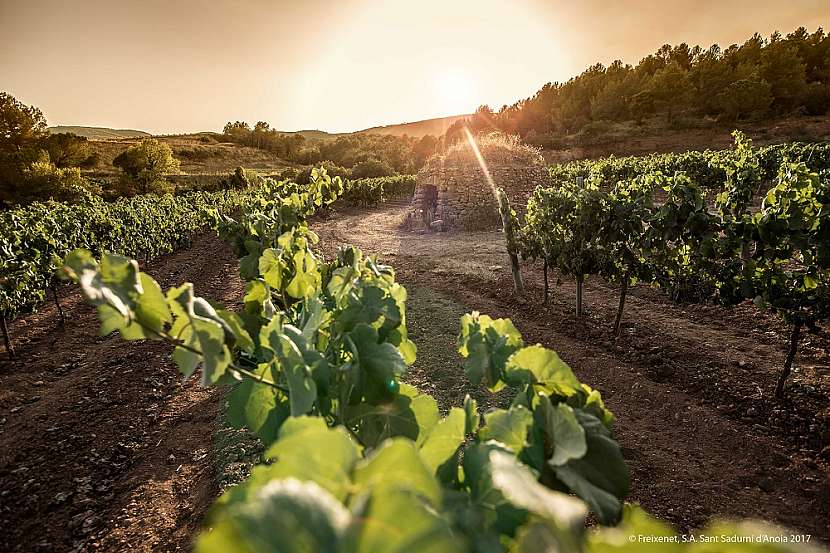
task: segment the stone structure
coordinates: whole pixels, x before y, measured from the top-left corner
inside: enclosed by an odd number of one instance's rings
[[[437,227],[443,229],[456,227],[471,229],[496,228],[501,224],[495,194],[475,156],[467,145],[463,145],[470,152],[465,152],[460,148],[446,156],[437,155],[430,158],[417,175],[417,182],[409,217],[412,224],[435,229],[434,221],[442,221]],[[503,188],[516,211],[521,214],[534,188],[547,181],[548,172],[543,159],[535,150],[525,146],[517,153],[506,147],[488,145],[480,148],[495,186]]]

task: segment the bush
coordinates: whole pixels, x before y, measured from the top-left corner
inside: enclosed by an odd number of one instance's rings
[[[214,154],[211,150],[199,147],[192,148],[181,148],[176,150],[176,156],[194,161],[200,161],[208,159],[214,156]]]
[[[295,157],[295,161],[301,164],[309,165],[319,163],[322,158],[319,147],[315,146],[311,147],[306,147],[299,150]]]
[[[164,177],[169,173],[178,173],[180,166],[179,161],[173,157],[172,151],[169,145],[154,139],[145,139],[140,144],[129,148],[117,156],[113,161],[114,166],[123,170],[124,176],[118,184],[116,189],[119,195],[129,196],[150,193],[161,194],[172,192],[173,187]]]
[[[394,174],[394,169],[388,164],[375,159],[367,159],[369,160],[362,161],[353,166],[351,170],[352,178],[358,179],[390,176]]]
[[[287,167],[275,176],[277,181],[289,181],[296,182],[299,172],[297,169],[291,167]]]
[[[0,196],[0,200],[10,205],[17,204],[25,205],[33,202],[50,200],[70,202],[79,200],[91,195],[101,195],[100,187],[82,176],[78,167],[60,169],[47,160],[43,159],[36,161],[26,168],[19,177],[11,186],[5,187]]]

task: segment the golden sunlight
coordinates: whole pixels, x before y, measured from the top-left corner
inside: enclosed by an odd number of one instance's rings
[[[472,112],[476,108],[473,87],[469,79],[463,73],[448,70],[438,74],[435,79],[435,83],[437,91],[437,96],[443,110],[451,114]]]

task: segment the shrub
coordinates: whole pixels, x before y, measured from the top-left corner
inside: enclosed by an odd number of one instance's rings
[[[358,163],[352,167],[351,172],[353,178],[358,179],[390,176],[394,174],[394,169],[388,164],[375,159],[368,159]]]
[[[281,181],[290,181],[295,182],[299,173],[297,169],[291,167],[287,167],[275,176],[276,180]]]
[[[199,161],[208,159],[214,156],[214,153],[209,149],[198,147],[192,148],[181,148],[176,150],[176,155],[180,157],[194,161]]]
[[[145,139],[140,144],[129,148],[117,156],[113,161],[114,166],[123,170],[124,176],[116,187],[120,195],[131,196],[137,194],[153,193],[160,194],[171,192],[174,188],[164,178],[166,174],[179,172],[180,162],[173,157],[172,151],[169,145],[154,139]]]
[[[23,173],[17,190],[12,192],[16,201],[13,203],[26,204],[36,201],[42,201],[51,199],[57,201],[77,201],[89,195],[100,195],[101,191],[100,187],[83,177],[78,167],[66,168],[59,168],[48,161],[40,160],[31,164]]]

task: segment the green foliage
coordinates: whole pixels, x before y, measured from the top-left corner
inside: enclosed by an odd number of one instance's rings
[[[51,162],[58,168],[78,167],[89,168],[94,167],[97,162],[97,157],[92,151],[87,138],[78,136],[71,133],[59,133],[55,134],[50,134],[41,141],[41,146],[47,153]]]
[[[387,177],[392,175],[396,172],[389,164],[375,159],[367,159],[356,164],[352,167],[351,172],[352,177],[356,179],[360,179],[382,177]]]
[[[238,166],[229,180],[228,185],[231,188],[239,190],[243,190],[251,187],[251,181],[248,176],[244,168]]]
[[[41,111],[34,106],[27,106],[6,92],[0,92],[0,152],[7,153],[19,152],[30,147],[44,137],[47,132],[45,119]]]
[[[230,192],[208,193],[198,192],[180,196],[149,197],[142,196],[106,203],[94,197],[86,197],[80,202],[38,202],[22,208],[0,211],[0,256],[4,261],[0,266],[0,312],[7,317],[32,309],[43,300],[50,281],[54,275],[56,263],[75,248],[86,248],[97,257],[108,251],[128,256],[154,257],[187,243],[192,233],[207,224],[210,211],[230,212],[243,205],[247,198],[240,193]],[[48,174],[68,172],[77,178],[77,170],[60,170],[49,165],[45,170]]]
[[[734,82],[717,95],[718,104],[725,116],[734,121],[740,120],[741,116],[765,112],[770,106],[773,100],[771,85],[762,79],[753,78],[749,79],[742,79]]]
[[[375,206],[386,201],[391,198],[411,196],[414,192],[416,183],[415,175],[397,175],[395,176],[346,180],[343,197],[344,201],[350,205],[366,207]]]
[[[725,169],[738,148],[737,141],[735,148],[724,150],[689,151],[681,153],[651,154],[646,156],[610,157],[594,160],[580,160],[552,166],[549,171],[552,183],[574,182],[579,176],[588,181],[598,181],[602,188],[613,186],[619,181],[649,176],[658,172],[669,177],[680,171],[703,189],[719,190],[727,177]],[[793,142],[752,149],[752,153],[760,165],[762,181],[770,181],[776,178],[782,165],[789,162],[804,162],[809,169],[818,172],[830,169],[830,145],[823,143],[810,143]]]
[[[159,194],[171,192],[172,188],[166,180],[165,176],[179,171],[180,163],[173,156],[172,150],[168,144],[154,139],[145,139],[140,144],[129,148],[114,158],[113,165],[124,171],[124,177],[121,181],[118,188],[119,195],[127,196],[150,193]]]
[[[327,262],[312,248],[316,240],[305,219],[342,193],[342,182],[316,171],[308,188],[285,182],[267,182],[247,205],[240,221],[218,216],[219,227],[241,256],[240,271],[247,284],[243,309],[236,315],[197,297],[189,283],[169,290],[165,296],[151,277],[140,272],[135,261],[105,253],[99,263],[84,249],[67,255],[63,272],[80,284],[86,298],[98,309],[105,333],[119,330],[125,339],[148,338],[166,340],[182,373],[189,377],[200,365],[204,385],[231,383],[230,419],[255,430],[266,443],[265,462],[254,469],[249,479],[224,493],[210,513],[209,529],[198,538],[196,551],[355,552],[574,551],[607,549],[630,543],[626,536],[645,531],[671,533],[640,511],[622,506],[629,486],[628,471],[611,430],[613,419],[596,391],[581,383],[556,353],[539,345],[527,346],[511,322],[474,313],[463,316],[458,344],[473,382],[485,379],[491,390],[511,386],[516,394],[510,408],[486,413],[483,427],[472,399],[441,418],[435,399],[397,381],[415,358],[415,345],[407,338],[404,288],[395,281],[394,271],[348,246]],[[623,524],[617,532],[584,529],[589,508],[602,525]],[[725,536],[742,530],[724,524],[716,529]]]
[[[729,305],[751,299],[758,308],[770,308],[794,327],[790,348],[775,394],[780,396],[796,351],[802,325],[815,332],[830,316],[830,174],[827,170],[829,148],[825,145],[793,144],[757,149],[740,132],[735,132],[735,148],[721,152],[692,152],[644,158],[607,159],[551,169],[556,178],[570,178],[548,188],[537,188],[530,199],[520,236],[520,250],[526,257],[546,259],[548,265],[579,280],[582,275],[598,274],[621,285],[621,297],[615,333],[619,327],[627,285],[638,280],[664,288],[675,300],[716,301]],[[711,202],[702,186],[719,191]],[[765,185],[768,189],[758,207],[756,197]],[[777,171],[772,187],[767,182],[772,171]],[[662,169],[675,168],[669,175]]]
[[[78,167],[64,168],[59,168],[47,161],[36,161],[23,170],[18,180],[6,189],[4,195],[8,193],[9,203],[22,204],[26,205],[35,201],[50,200],[65,202],[77,201],[101,194],[101,188],[82,176]]]
[[[566,82],[548,83],[529,98],[521,100],[494,113],[488,108],[452,126],[444,136],[448,145],[461,138],[461,130],[465,125],[476,133],[498,129],[506,133],[519,135],[529,142],[555,148],[565,135],[575,135],[581,130],[589,131],[606,122],[639,122],[648,117],[664,114],[670,126],[676,124],[678,114],[701,121],[707,116],[733,120],[752,114],[759,115],[785,114],[800,109],[823,116],[830,107],[830,60],[827,52],[830,41],[822,27],[810,33],[802,27],[784,37],[775,32],[768,40],[756,34],[741,44],[722,49],[716,45],[706,48],[684,44],[662,46],[632,66],[617,60],[608,65],[594,64]]]

